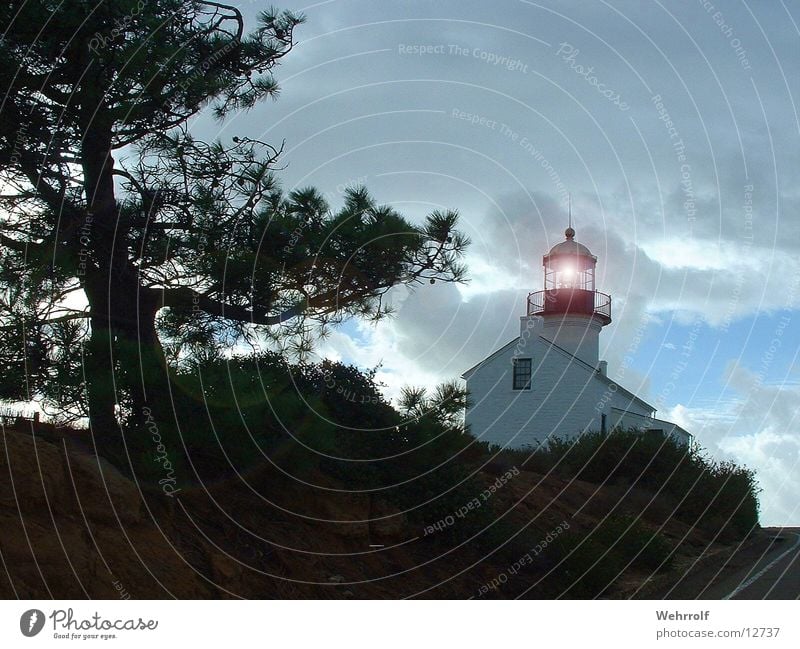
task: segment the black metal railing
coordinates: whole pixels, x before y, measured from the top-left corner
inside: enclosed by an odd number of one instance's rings
[[[602,292],[579,289],[563,289],[549,289],[530,293],[528,297],[527,306],[528,315],[541,315],[553,313],[577,313],[590,315],[594,314],[606,319],[611,320],[611,296]]]
[[[607,294],[598,291],[594,291],[594,313],[611,319],[611,296]]]
[[[528,295],[527,304],[527,315],[538,315],[544,312],[545,296],[546,291],[539,291],[537,292],[533,292]]]

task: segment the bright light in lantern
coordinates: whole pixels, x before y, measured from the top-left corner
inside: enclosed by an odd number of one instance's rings
[[[576,279],[576,275],[577,275],[575,267],[571,265],[565,265],[560,272],[560,285],[563,287],[572,287]]]

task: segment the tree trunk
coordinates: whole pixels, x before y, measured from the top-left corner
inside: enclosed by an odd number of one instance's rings
[[[169,384],[164,356],[155,328],[155,318],[159,293],[141,286],[137,268],[130,263],[128,245],[129,226],[120,219],[114,186],[111,127],[103,123],[103,108],[87,116],[86,135],[81,146],[86,195],[89,207],[81,232],[80,244],[87,259],[84,287],[90,307],[92,328],[87,357],[87,377],[91,427],[102,435],[114,435],[120,432],[115,406],[121,406],[126,425],[141,431],[151,416],[163,422],[170,420],[169,397]],[[98,105],[103,99],[88,97],[86,106]]]
[[[172,408],[170,379],[163,349],[157,334],[155,323],[157,304],[157,291],[140,288],[135,297],[135,303],[119,309],[120,313],[134,311],[136,315],[120,323],[118,330],[118,346],[131,408],[129,423],[134,429],[141,430],[153,420],[157,426],[173,427],[174,415]]]
[[[113,436],[118,430],[118,425],[115,413],[115,406],[117,402],[116,389],[116,378],[114,373],[112,352],[113,336],[105,321],[99,318],[91,318],[91,331],[85,357],[85,365],[90,429],[95,436]]]
[[[86,278],[85,289],[92,313],[91,324],[92,328],[87,359],[87,378],[89,385],[91,423],[104,433],[117,426],[116,419],[113,415],[115,405],[125,405],[131,411],[127,414],[128,423],[146,421],[149,411],[163,420],[170,420],[169,396],[170,390],[168,372],[164,354],[155,326],[158,291],[141,287],[131,272],[108,274],[98,270]]]

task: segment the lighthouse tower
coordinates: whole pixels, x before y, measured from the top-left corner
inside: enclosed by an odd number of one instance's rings
[[[544,290],[529,294],[527,302],[527,315],[522,318],[522,331],[536,329],[539,335],[593,367],[599,367],[599,335],[602,327],[611,322],[611,297],[595,289],[595,272],[597,259],[586,246],[575,241],[575,230],[570,226],[565,231],[565,240],[552,247],[543,257],[544,279]]]
[[[463,373],[469,398],[464,418],[470,431],[481,440],[506,448],[535,448],[555,438],[567,439],[591,431],[607,433],[615,428],[662,434],[688,446],[692,435],[672,422],[656,419],[656,408],[620,385],[608,375],[606,361],[599,361],[599,335],[603,327],[611,322],[611,297],[595,289],[596,258],[587,247],[575,241],[575,232],[570,223],[565,232],[565,240],[552,247],[543,257],[544,289],[528,294],[526,314],[521,317],[521,334]]]

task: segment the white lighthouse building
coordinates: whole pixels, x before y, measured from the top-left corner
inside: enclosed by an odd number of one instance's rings
[[[476,438],[504,447],[515,448],[540,445],[553,437],[572,437],[590,431],[607,432],[617,427],[659,432],[685,444],[691,442],[691,435],[677,425],[655,418],[655,408],[608,377],[606,361],[599,361],[599,336],[602,328],[611,322],[611,297],[595,289],[595,271],[597,260],[587,247],[575,241],[575,232],[570,226],[565,232],[565,240],[555,246],[543,257],[544,275],[544,290],[528,294],[527,313],[520,318],[520,335],[464,373],[470,400],[465,421]]]

